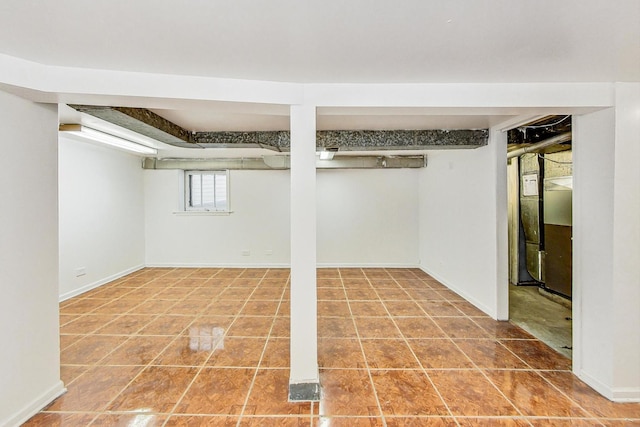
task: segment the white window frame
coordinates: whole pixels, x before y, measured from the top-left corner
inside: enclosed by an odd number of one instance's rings
[[[223,214],[227,214],[231,212],[230,207],[229,174],[229,170],[184,170],[184,181],[183,192],[184,196],[183,201],[184,212],[189,213]],[[192,179],[190,178],[195,175],[204,175],[225,176],[225,187],[226,207],[219,208],[215,207],[197,206],[191,206],[191,199],[192,195],[191,186]]]

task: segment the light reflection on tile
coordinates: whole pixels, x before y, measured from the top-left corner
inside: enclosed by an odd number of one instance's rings
[[[448,426],[640,426],[640,404],[615,404],[600,396],[570,373],[571,362],[509,322],[496,322],[419,269],[318,269],[318,360],[323,393],[320,403],[289,403],[286,398],[289,378],[290,276],[289,269],[202,268],[198,269],[146,268],[60,304],[62,378],[68,391],[25,425],[30,426],[128,425],[207,426]]]
[[[559,392],[554,387],[548,387],[548,384],[538,373],[530,371],[519,371],[505,370],[495,371],[491,370],[486,372],[491,380],[511,401],[524,415],[535,416],[583,417],[588,415],[578,407],[578,405],[568,399]]]
[[[96,426],[107,427],[121,426],[126,427],[159,427],[163,426],[166,419],[166,416],[148,413],[141,412],[143,413],[121,414],[102,414],[97,416],[91,424],[92,427]]]

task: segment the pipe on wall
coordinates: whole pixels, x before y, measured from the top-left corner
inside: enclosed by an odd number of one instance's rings
[[[566,142],[570,141],[572,138],[572,132],[566,132],[540,142],[516,149],[507,153],[507,159],[509,159],[520,156],[527,153],[536,152],[544,148]]]

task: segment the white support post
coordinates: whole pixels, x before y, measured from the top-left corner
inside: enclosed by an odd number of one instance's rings
[[[640,279],[637,273],[640,260],[640,171],[637,164],[640,157],[640,83],[616,83],[615,150],[613,179],[613,236],[612,249],[613,253],[612,302],[613,310],[611,314],[613,327],[612,331],[614,348],[612,380],[613,384],[611,394],[613,400],[623,402],[640,402],[640,334],[637,329],[640,325]]]
[[[291,109],[291,166],[290,170],[291,188],[291,310],[290,357],[291,364],[289,392],[289,400],[302,401],[319,400],[320,392],[317,356],[317,299],[316,276],[316,106],[304,105],[293,105]]]
[[[494,145],[495,161],[495,171],[496,223],[496,289],[495,318],[498,320],[508,320],[509,316],[509,258],[508,235],[508,212],[507,161],[506,157],[507,151],[507,133],[495,128],[491,130],[490,143]]]
[[[637,331],[640,324],[640,280],[637,273],[637,266],[640,259],[640,174],[636,162],[640,154],[640,83],[615,83],[615,108],[573,117],[574,140],[573,144],[574,160],[573,249],[574,253],[573,276],[574,289],[573,298],[573,372],[596,390],[613,401],[626,402],[640,402],[640,336]]]

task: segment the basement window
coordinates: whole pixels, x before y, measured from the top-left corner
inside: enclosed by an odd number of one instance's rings
[[[229,212],[228,181],[228,171],[185,171],[185,211],[198,212]]]

